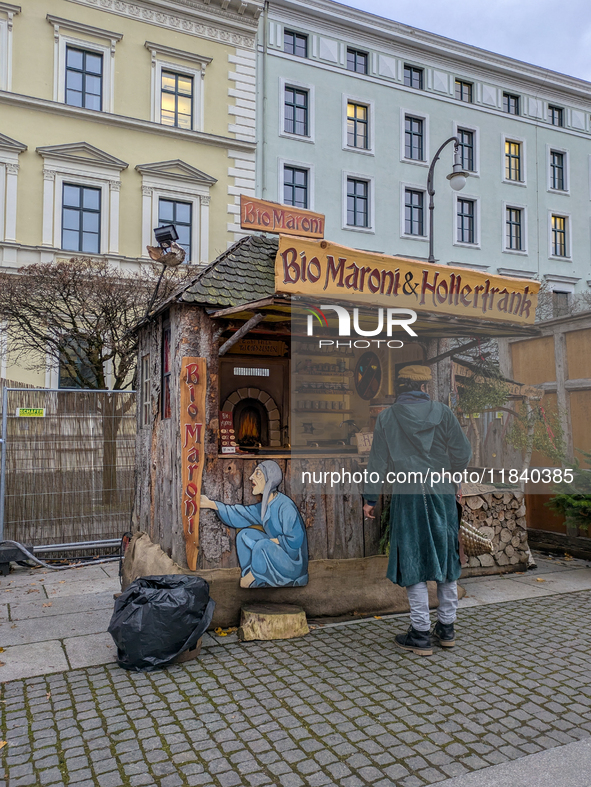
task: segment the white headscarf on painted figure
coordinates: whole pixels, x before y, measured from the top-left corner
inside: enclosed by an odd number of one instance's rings
[[[264,476],[266,481],[263,493],[261,508],[261,519],[264,519],[271,493],[277,489],[283,478],[283,474],[279,465],[274,460],[265,460],[258,465],[256,469],[260,469]]]

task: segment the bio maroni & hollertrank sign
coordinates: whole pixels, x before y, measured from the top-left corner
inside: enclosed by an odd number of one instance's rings
[[[327,300],[326,295],[338,300],[352,300],[376,306],[392,306],[491,320],[526,324],[534,322],[540,284],[536,281],[490,275],[477,271],[445,265],[432,264],[353,249],[328,242],[281,236],[275,263],[275,290],[279,292]]]

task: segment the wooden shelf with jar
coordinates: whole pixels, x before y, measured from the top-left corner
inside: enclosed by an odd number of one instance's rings
[[[349,377],[353,376],[353,370],[329,371],[308,371],[298,370],[294,373],[299,376],[303,375],[308,376],[341,376],[345,376]]]
[[[319,415],[332,414],[336,415],[349,414],[355,411],[348,409],[325,409],[307,408],[303,409],[299,408],[295,408],[294,412],[299,413],[303,413],[311,415]]]
[[[334,353],[324,352],[318,351],[317,349],[308,351],[303,349],[296,349],[296,352],[305,356],[322,357],[324,358],[329,357],[334,358],[336,354],[337,358],[345,358],[354,357],[354,352],[341,352],[331,351]]]
[[[320,394],[332,394],[330,395],[338,394],[349,395],[353,393],[353,389],[340,389],[334,388],[314,389],[306,387],[300,387],[295,389],[297,393],[307,393],[315,395]]]

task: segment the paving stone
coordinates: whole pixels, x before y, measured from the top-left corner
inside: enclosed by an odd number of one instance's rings
[[[279,784],[283,787],[301,787],[304,783],[303,779],[299,776],[293,773],[290,773],[279,776]]]
[[[70,785],[100,787],[194,787],[257,787],[269,784],[284,787],[420,787],[591,736],[591,671],[584,656],[589,650],[589,637],[580,622],[588,614],[591,592],[585,591],[462,609],[458,627],[458,644],[453,651],[424,660],[396,650],[382,620],[318,628],[303,640],[245,644],[217,642],[197,661],[148,675],[122,673],[116,665],[106,664],[4,684],[5,715],[1,735],[8,743],[5,762],[12,776],[8,787],[47,786],[67,782],[57,767],[62,756],[67,764]],[[570,646],[574,633],[582,641],[576,649]],[[526,643],[535,637],[536,653]]]
[[[62,774],[58,768],[50,768],[39,773],[38,776],[40,783],[44,785],[52,785],[58,782],[62,782]]]
[[[115,771],[115,772],[106,773],[97,775],[96,780],[99,786],[100,787],[120,787],[124,784],[119,773]]]
[[[148,774],[141,774],[129,778],[129,783],[130,787],[151,787],[155,784],[154,780],[152,776]]]

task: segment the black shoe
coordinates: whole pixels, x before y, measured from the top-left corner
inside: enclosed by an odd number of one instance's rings
[[[423,656],[428,656],[433,654],[431,639],[429,630],[423,631],[418,631],[411,625],[406,634],[400,634],[395,636],[395,643],[403,649]]]
[[[433,628],[432,635],[438,645],[444,648],[452,648],[455,644],[455,636],[454,625],[453,623],[447,624],[438,621]]]

